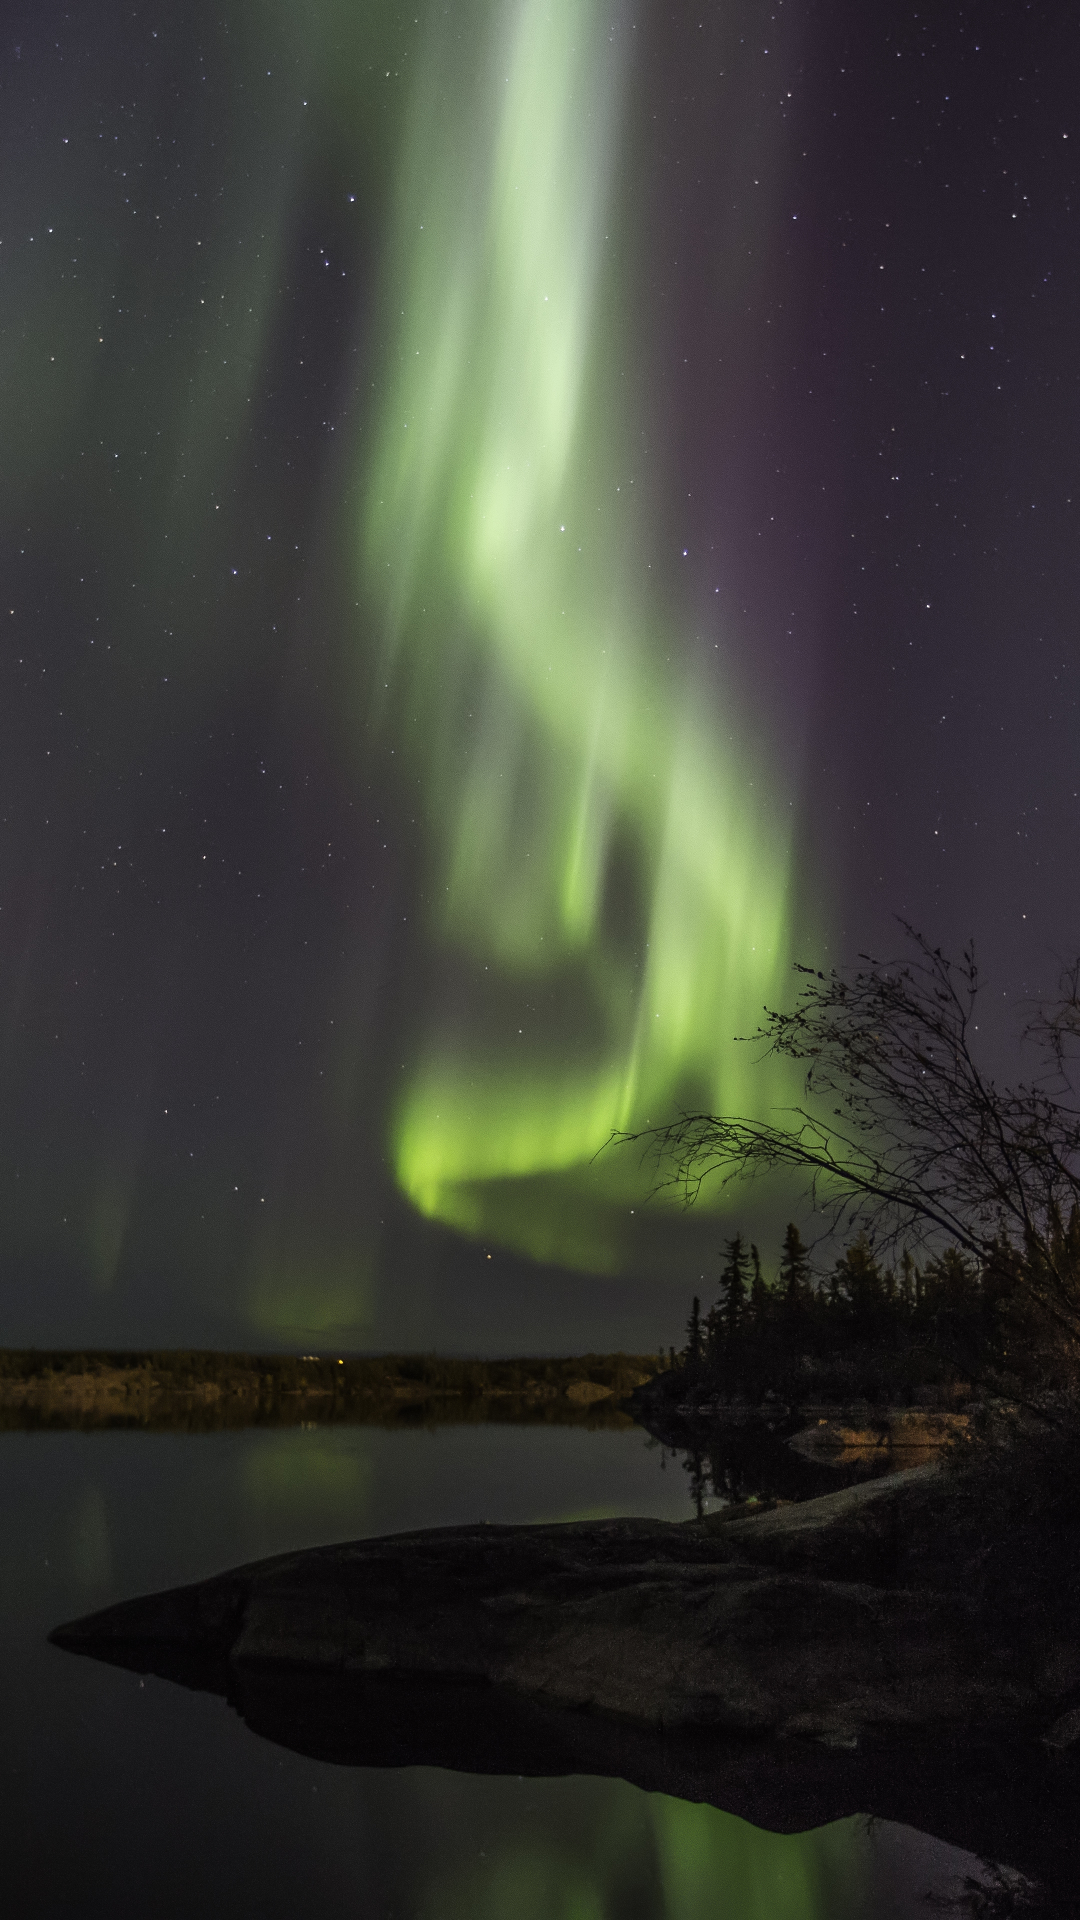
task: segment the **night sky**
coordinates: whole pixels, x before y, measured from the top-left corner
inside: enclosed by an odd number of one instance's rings
[[[1080,16],[1068,5],[748,4],[618,7],[601,0],[490,0],[411,8],[333,0],[63,6],[8,0],[0,43],[0,1263],[5,1343],[235,1344],[532,1351],[667,1343],[735,1221],[778,1239],[787,1199],[687,1217],[646,1199],[649,1178],[632,1154],[595,1156],[612,1127],[663,1121],[681,1105],[774,1113],[792,1085],[733,1040],[792,991],[790,965],[897,951],[899,914],[954,951],[973,935],[987,974],[990,1044],[1008,1067],[1010,1026],[1080,944],[1074,895],[1080,843],[1076,615],[1080,594],[1076,217]]]

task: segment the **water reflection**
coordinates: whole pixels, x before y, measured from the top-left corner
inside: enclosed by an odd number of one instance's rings
[[[672,1920],[710,1920],[726,1910],[756,1920],[841,1920],[866,1913],[870,1862],[866,1822],[855,1818],[803,1835],[770,1835],[722,1812],[656,1796],[652,1808],[665,1895],[665,1913]]]
[[[660,1431],[646,1442],[661,1454],[662,1467],[681,1479],[686,1491],[686,1517],[705,1515],[724,1507],[759,1500],[806,1500],[932,1458],[932,1449],[895,1449],[888,1447],[845,1448],[837,1452],[816,1454],[799,1450],[787,1444],[792,1422],[774,1428],[764,1424],[732,1425],[717,1421],[688,1427],[676,1440]]]
[[[593,1511],[686,1517],[686,1477],[638,1432],[465,1427],[440,1432],[343,1429],[226,1432],[197,1436],[126,1433],[6,1434],[0,1440],[0,1689],[0,1764],[5,1772],[5,1880],[37,1889],[28,1912],[164,1916],[226,1911],[268,1919],[342,1910],[366,1920],[592,1920],[915,1920],[927,1889],[957,1875],[956,1854],[925,1842],[910,1891],[899,1892],[912,1847],[902,1834],[884,1858],[880,1840],[858,1819],[797,1837],[764,1833],[725,1813],[643,1792],[612,1778],[484,1778],[428,1768],[334,1768],[254,1737],[222,1700],[57,1653],[44,1642],[49,1628],[90,1608],[294,1547],[427,1525],[541,1519]]]
[[[484,1782],[485,1845],[467,1858],[465,1836],[475,1832],[453,1775],[431,1774],[425,1783],[433,1792],[418,1794],[446,1862],[438,1884],[428,1886],[418,1911],[430,1920],[595,1920],[722,1920],[867,1920],[874,1857],[865,1821],[853,1820],[804,1836],[767,1835],[728,1814],[655,1795],[641,1795],[612,1781]]]
[[[103,1493],[99,1486],[91,1484],[82,1489],[72,1518],[69,1535],[69,1550],[72,1573],[82,1589],[88,1593],[107,1590],[113,1582],[113,1564],[109,1525]]]
[[[266,1434],[260,1447],[245,1450],[241,1457],[242,1499],[277,1526],[288,1523],[309,1533],[312,1527],[334,1538],[336,1525],[346,1521],[350,1527],[361,1531],[369,1502],[371,1467],[369,1453],[338,1428],[312,1428]]]

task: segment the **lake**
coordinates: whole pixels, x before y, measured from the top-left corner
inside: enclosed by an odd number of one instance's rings
[[[5,1887],[18,1889],[21,1916],[251,1915],[263,1920],[342,1912],[357,1920],[910,1920],[927,1913],[926,1894],[948,1903],[976,1862],[910,1830],[857,1818],[800,1836],[772,1836],[717,1810],[643,1792],[617,1780],[480,1777],[427,1768],[344,1769],[307,1759],[255,1737],[221,1699],[61,1653],[45,1643],[49,1628],[106,1604],[277,1552],[342,1539],[479,1520],[517,1522],[636,1514],[683,1520],[693,1513],[688,1473],[641,1431],[487,1424],[438,1428],[266,1427],[198,1434],[127,1431],[0,1433],[0,1640]]]

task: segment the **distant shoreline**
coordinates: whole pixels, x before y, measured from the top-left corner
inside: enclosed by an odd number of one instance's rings
[[[507,1423],[626,1427],[635,1423],[624,1405],[634,1389],[654,1376],[666,1364],[661,1356],[616,1354],[492,1360],[450,1359],[435,1355],[254,1354],[208,1350],[86,1350],[0,1349],[0,1430],[127,1428],[193,1431],[261,1425],[362,1424],[386,1425]]]

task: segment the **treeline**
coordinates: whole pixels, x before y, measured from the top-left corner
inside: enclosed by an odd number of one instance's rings
[[[230,1353],[210,1350],[62,1350],[0,1349],[0,1429],[13,1426],[145,1426],[198,1431],[230,1426],[357,1422],[392,1426],[411,1421],[609,1424],[627,1417],[620,1411],[630,1394],[663,1366],[662,1356],[614,1354],[482,1360],[419,1354],[371,1356]]]
[[[662,1355],[595,1354],[497,1359],[471,1359],[419,1353],[402,1355],[264,1354],[210,1350],[0,1349],[0,1380],[23,1381],[117,1373],[148,1375],[163,1389],[185,1392],[213,1383],[227,1389],[309,1393],[326,1392],[379,1396],[402,1388],[449,1395],[522,1394],[546,1387],[558,1393],[579,1382],[627,1392],[644,1375],[652,1375],[662,1363]]]
[[[1024,1257],[1004,1240],[980,1263],[950,1246],[919,1263],[907,1250],[892,1264],[881,1259],[866,1235],[860,1234],[824,1273],[816,1272],[796,1225],[788,1224],[776,1276],[766,1279],[757,1247],[738,1234],[725,1245],[717,1299],[703,1312],[700,1297],[693,1300],[683,1351],[671,1353],[668,1391],[696,1401],[716,1397],[912,1400],[927,1392],[984,1383],[1015,1392],[1031,1379],[1064,1387],[1073,1357],[1066,1342],[1056,1354],[1045,1323],[1031,1314]],[[1080,1263],[1080,1218],[1075,1214],[1061,1233],[1060,1256]]]

